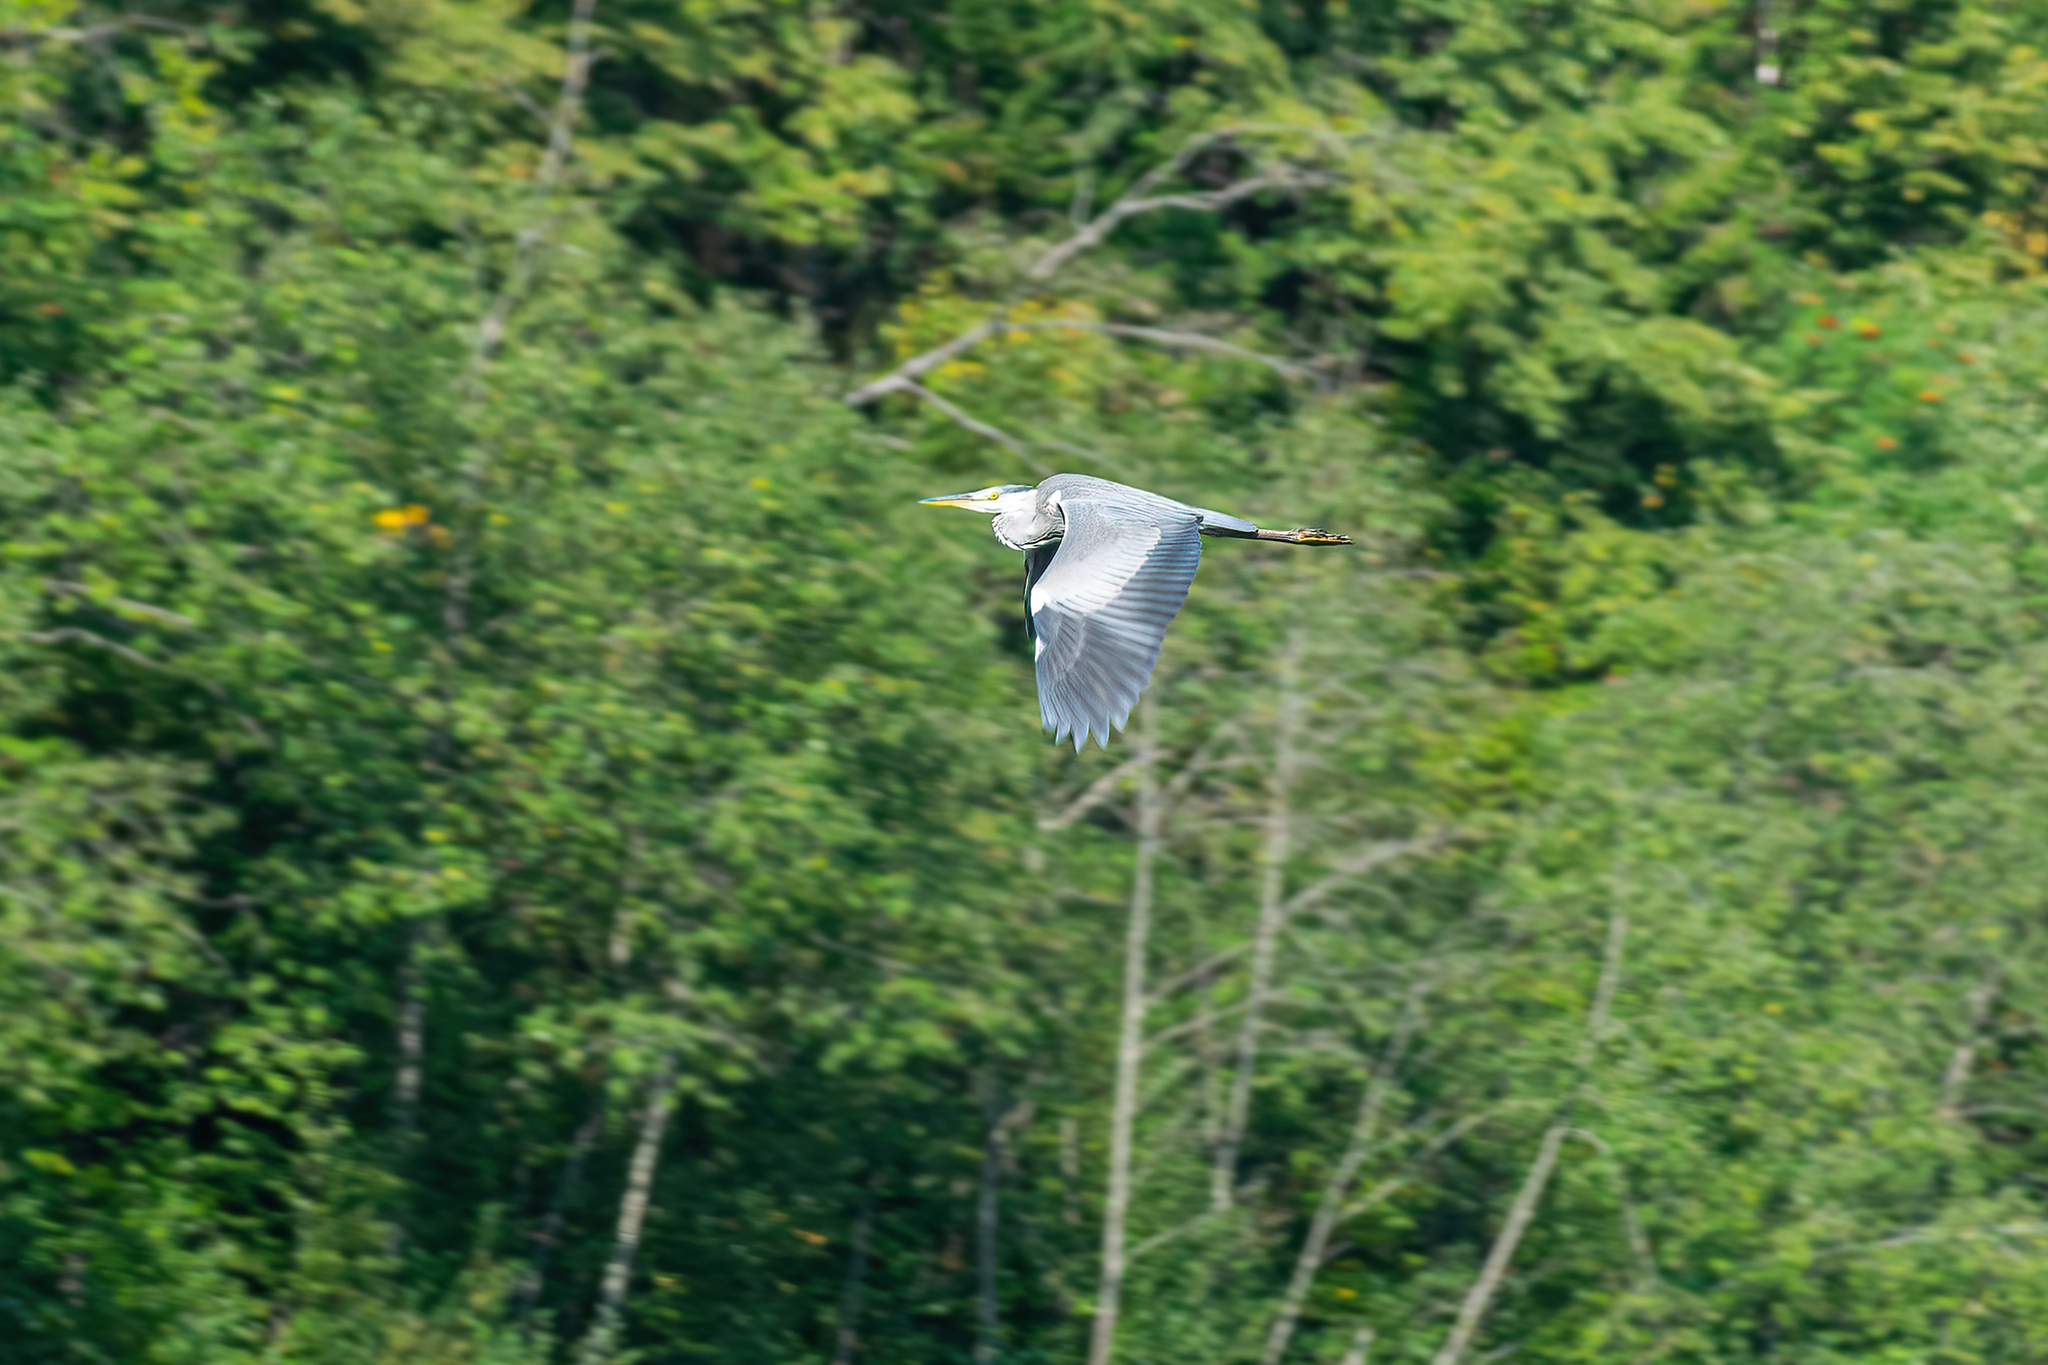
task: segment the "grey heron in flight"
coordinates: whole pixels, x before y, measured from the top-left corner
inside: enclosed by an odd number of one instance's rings
[[[1026,624],[1033,646],[1043,724],[1057,742],[1072,737],[1077,753],[1092,733],[1105,748],[1113,727],[1123,729],[1154,668],[1166,629],[1184,602],[1198,565],[1202,535],[1313,545],[1350,544],[1349,538],[1313,528],[1262,529],[1250,521],[1100,478],[1059,473],[1036,486],[1009,484],[921,500],[926,505],[957,507],[993,514],[993,533],[1002,544],[1025,554]]]

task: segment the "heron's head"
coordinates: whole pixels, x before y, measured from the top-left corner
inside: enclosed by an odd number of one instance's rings
[[[921,499],[921,505],[956,507],[994,514],[1025,510],[1032,506],[1036,489],[1030,485],[1011,484],[992,486],[971,492]]]

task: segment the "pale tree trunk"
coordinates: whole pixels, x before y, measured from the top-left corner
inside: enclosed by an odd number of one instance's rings
[[[394,1031],[397,1066],[394,1078],[391,1123],[394,1169],[402,1173],[408,1170],[417,1132],[419,1102],[423,1087],[426,1007],[422,960],[431,934],[427,919],[414,919],[408,927],[404,960],[400,967],[398,1008]],[[403,1250],[406,1237],[405,1208],[395,1209],[383,1232],[383,1254],[396,1258]]]
[[[400,972],[400,998],[395,1037],[398,1065],[394,1082],[392,1129],[402,1151],[409,1146],[416,1130],[418,1105],[423,1083],[424,1047],[426,1010],[421,963],[429,933],[424,919],[415,919],[409,927],[406,944],[406,956]]]
[[[1123,998],[1118,1039],[1098,1291],[1088,1359],[1089,1365],[1108,1365],[1112,1358],[1126,1266],[1126,1225],[1132,1189],[1131,1174],[1146,1004],[1146,960],[1154,882],[1154,865],[1161,843],[1163,807],[1155,772],[1155,728],[1150,701],[1140,709],[1136,857],[1130,896],[1125,953]]]
[[[673,1051],[664,1056],[650,1087],[619,1210],[613,1250],[603,1273],[598,1307],[578,1354],[579,1365],[602,1365],[613,1352],[650,1197],[664,1133],[674,1107],[678,1056]]]
[[[1063,1117],[1060,1121],[1060,1168],[1062,1180],[1062,1222],[1070,1226],[1079,1226],[1083,1221],[1080,1196],[1081,1164],[1078,1120],[1072,1117]]]
[[[1247,1126],[1263,1021],[1263,1006],[1270,991],[1278,945],[1286,918],[1285,865],[1291,851],[1293,828],[1292,796],[1296,779],[1299,736],[1304,707],[1296,678],[1303,637],[1297,628],[1279,659],[1279,701],[1274,754],[1262,851],[1260,899],[1250,966],[1249,996],[1237,1036],[1234,1071],[1220,1134],[1213,1155],[1211,1201],[1216,1210],[1228,1210],[1233,1203],[1238,1157]]]
[[[1302,1246],[1281,1307],[1260,1356],[1260,1365],[1278,1365],[1287,1349],[1316,1275],[1321,1268],[1331,1235],[1343,1213],[1345,1201],[1368,1152],[1395,1075],[1414,1029],[1417,997],[1411,993],[1380,1061],[1364,1090],[1345,1151],[1330,1175]]]
[[[1030,1121],[1036,1104],[1028,1099],[1005,1111],[991,1082],[984,1100],[986,1135],[977,1202],[976,1228],[978,1333],[974,1356],[977,1365],[991,1365],[1000,1352],[1000,1306],[998,1288],[998,1262],[1000,1223],[1000,1184],[1008,1159],[1009,1134]]]
[[[851,1365],[858,1342],[858,1329],[871,1244],[878,1175],[871,1175],[864,1188],[853,1231],[851,1250],[841,1304],[831,1365]]]
[[[1369,1327],[1359,1327],[1340,1365],[1367,1365],[1368,1357],[1376,1335],[1374,1329]]]
[[[1479,1274],[1463,1301],[1451,1332],[1431,1365],[1460,1365],[1472,1343],[1552,1176],[1564,1139],[1573,1131],[1568,1121],[1569,1110],[1580,1089],[1605,1029],[1619,977],[1627,926],[1626,916],[1617,911],[1610,918],[1601,972],[1578,1057],[1581,1080],[1565,1098],[1539,1144],[1539,1148]]]
[[[575,1134],[560,1177],[541,1227],[534,1235],[536,1245],[529,1264],[515,1291],[516,1318],[523,1326],[537,1303],[544,1286],[546,1273],[587,1158],[603,1131],[606,1111],[601,1095]]]

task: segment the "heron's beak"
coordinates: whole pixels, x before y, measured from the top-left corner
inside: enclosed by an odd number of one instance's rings
[[[965,494],[944,495],[920,500],[920,505],[959,507],[971,507],[977,502],[990,500],[983,496],[969,493]]]

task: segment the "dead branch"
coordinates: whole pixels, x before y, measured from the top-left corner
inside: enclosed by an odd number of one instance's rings
[[[1056,815],[1039,817],[1038,828],[1044,832],[1055,832],[1073,823],[1109,797],[1124,781],[1137,773],[1139,764],[1136,760],[1130,760],[1101,775],[1068,804]]]
[[[1169,329],[1077,319],[1049,319],[1003,323],[1003,329],[1020,331],[1055,330],[1080,331],[1149,342],[1165,349],[1206,352],[1261,365],[1289,379],[1308,379],[1315,373],[1310,365],[1251,350],[1205,334]]]
[[[1463,1300],[1451,1332],[1433,1360],[1433,1365],[1460,1365],[1500,1285],[1554,1171],[1563,1139],[1571,1130],[1565,1118],[1606,1028],[1613,997],[1618,987],[1622,951],[1627,929],[1627,917],[1618,911],[1611,914],[1601,971],[1578,1059],[1582,1079],[1560,1105],[1560,1113],[1544,1132],[1539,1148],[1477,1278]]]
[[[1027,443],[994,426],[971,416],[957,405],[919,384],[906,380],[896,385],[896,390],[916,397],[933,407],[965,429],[1002,445],[1041,477],[1049,477],[1054,470],[1030,454]]]
[[[198,628],[195,621],[180,613],[125,597],[111,597],[106,600],[121,612],[141,616],[183,629],[194,630]],[[86,584],[61,580],[44,580],[42,585],[46,591],[90,601],[96,601],[92,589]]]
[[[1153,766],[1156,755],[1156,725],[1150,700],[1140,708],[1139,747],[1138,837],[1127,928],[1124,989],[1119,1030],[1097,1302],[1090,1338],[1088,1365],[1110,1365],[1126,1267],[1125,1233],[1132,1191],[1131,1172],[1139,1074],[1144,1054],[1145,979],[1155,862],[1162,842],[1163,813]]]
[[[1101,244],[1119,225],[1134,217],[1172,207],[1213,213],[1267,190],[1296,190],[1322,187],[1335,183],[1334,177],[1284,167],[1256,174],[1216,190],[1157,195],[1153,191],[1185,169],[1196,155],[1243,132],[1274,130],[1266,125],[1235,125],[1194,135],[1173,155],[1140,177],[1116,201],[1061,242],[1048,249],[1023,272],[1025,285],[1043,284],[1074,259]],[[849,392],[844,399],[850,406],[864,407],[891,393],[903,391],[922,376],[1011,325],[1008,316],[1015,293],[978,324],[947,341],[900,363],[886,374]],[[1185,340],[1176,344],[1209,348],[1228,344]]]
[[[1370,845],[1347,858],[1337,861],[1333,871],[1295,894],[1286,904],[1286,914],[1291,917],[1310,907],[1345,885],[1380,867],[1405,857],[1433,852],[1449,843],[1454,836],[1447,832],[1418,839],[1384,841]]]
[[[25,47],[51,42],[85,45],[132,30],[147,30],[177,35],[193,43],[206,43],[207,37],[205,30],[153,15],[129,14],[104,23],[82,28],[57,26],[31,29],[0,29],[0,48]]]
[[[1211,1199],[1218,1210],[1231,1205],[1239,1147],[1249,1119],[1251,1089],[1255,1077],[1263,1001],[1269,994],[1279,940],[1287,918],[1285,864],[1291,852],[1294,829],[1292,817],[1293,786],[1298,772],[1297,744],[1304,721],[1304,701],[1298,684],[1299,662],[1305,643],[1304,631],[1294,628],[1278,661],[1278,713],[1272,769],[1268,776],[1269,803],[1260,860],[1260,894],[1253,935],[1248,1007],[1240,1021],[1228,1101],[1212,1159]]]
[[[1150,993],[1149,1002],[1155,1006],[1187,986],[1199,984],[1218,968],[1249,951],[1251,943],[1236,944],[1212,955],[1159,985]]]
[[[602,1365],[611,1355],[622,1319],[627,1292],[649,1202],[662,1140],[675,1103],[675,1084],[679,1061],[677,1053],[669,1050],[663,1057],[651,1084],[619,1209],[613,1249],[603,1272],[598,1306],[577,1357],[579,1365]]]
[[[1633,1197],[1626,1170],[1619,1157],[1609,1145],[1595,1133],[1587,1129],[1573,1128],[1567,1134],[1586,1141],[1606,1157],[1615,1179],[1619,1206],[1639,1289],[1647,1293],[1661,1284],[1653,1247],[1642,1223]]]
[[[232,708],[227,690],[211,679],[159,661],[131,647],[80,627],[59,627],[51,630],[17,632],[15,638],[31,643],[48,645],[66,643],[82,644],[111,654],[139,667],[190,682],[200,687],[227,709],[229,714],[255,742],[267,748],[275,744],[263,727],[251,717]]]
[[[1278,1365],[1287,1349],[1316,1275],[1325,1261],[1325,1248],[1343,1212],[1343,1203],[1372,1144],[1382,1110],[1414,1030],[1423,988],[1419,985],[1411,989],[1393,1033],[1363,1093],[1345,1150],[1330,1175],[1300,1250],[1288,1288],[1260,1355],[1260,1365]]]
[[[1117,227],[1132,217],[1171,208],[1214,213],[1267,190],[1295,190],[1326,187],[1336,182],[1333,177],[1289,170],[1255,175],[1216,190],[1159,195],[1134,195],[1134,191],[1150,189],[1165,178],[1158,170],[1141,179],[1134,187],[1086,226],[1047,252],[1026,271],[1026,279],[1036,283],[1048,280],[1073,259],[1099,245]],[[1176,173],[1185,163],[1185,157],[1177,157],[1161,169]]]
[[[1155,1234],[1136,1245],[1129,1254],[1128,1261],[1134,1262],[1151,1252],[1202,1228],[1218,1217],[1221,1211],[1212,1207],[1195,1217]]]
[[[947,342],[901,363],[886,375],[847,394],[844,401],[854,407],[866,406],[891,393],[898,391],[967,350],[999,332],[1003,325],[998,318],[991,318],[964,332]]]
[[[534,1245],[533,1256],[514,1289],[515,1317],[523,1331],[544,1287],[548,1266],[559,1241],[570,1203],[581,1180],[582,1171],[590,1153],[603,1133],[606,1119],[605,1099],[601,1089],[589,1113],[576,1130],[541,1226],[531,1234]]]
[[[532,182],[536,195],[544,197],[552,192],[571,151],[574,128],[581,114],[591,63],[590,39],[596,0],[575,0],[569,23],[566,64],[543,155]],[[524,227],[516,234],[514,266],[478,326],[471,367],[475,377],[489,366],[503,340],[510,316],[530,282],[547,242],[548,223]]]
[[[1367,1360],[1376,1335],[1375,1331],[1370,1325],[1358,1329],[1340,1365],[1367,1365]]]

